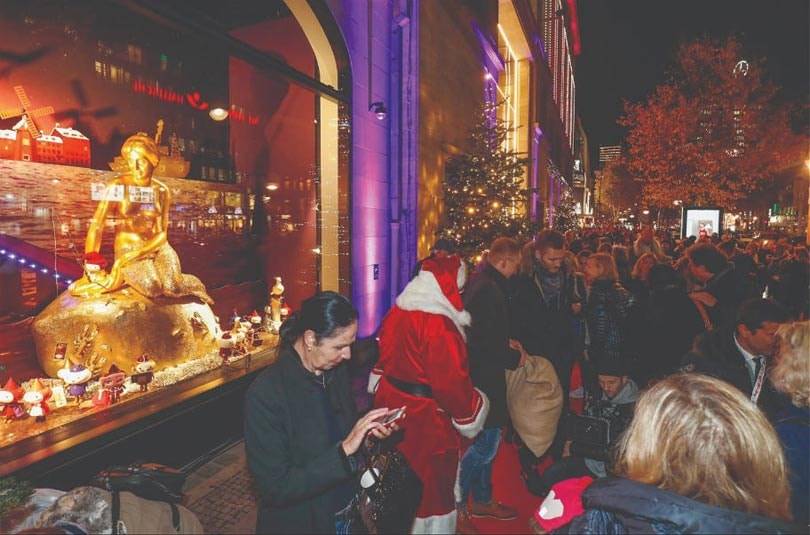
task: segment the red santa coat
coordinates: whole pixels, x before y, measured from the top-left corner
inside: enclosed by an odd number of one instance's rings
[[[462,437],[472,438],[482,429],[490,405],[485,395],[473,387],[469,377],[464,328],[470,321],[469,314],[464,311],[458,287],[463,284],[464,266],[457,257],[425,260],[419,274],[404,290],[384,320],[379,335],[380,358],[370,377],[369,389],[375,393],[374,406],[391,408],[406,407],[406,417],[401,426],[404,430],[404,438],[398,446],[422,481],[424,489],[413,530],[417,533],[454,533],[456,520],[455,492]],[[387,381],[385,377],[431,386],[432,398],[414,396],[400,390]]]

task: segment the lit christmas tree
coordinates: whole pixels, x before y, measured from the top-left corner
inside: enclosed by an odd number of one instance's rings
[[[578,222],[578,217],[576,213],[576,201],[572,193],[566,189],[563,193],[555,209],[553,217],[553,228],[558,231],[563,233],[570,230],[575,230],[579,227]]]
[[[527,193],[524,176],[528,159],[504,147],[510,131],[504,122],[498,118],[494,106],[486,106],[479,109],[477,122],[470,132],[467,145],[470,151],[450,157],[446,166],[444,185],[445,221],[438,234],[455,242],[461,255],[472,261],[487,248],[493,239],[502,236],[521,238],[528,237],[532,230],[526,207]]]

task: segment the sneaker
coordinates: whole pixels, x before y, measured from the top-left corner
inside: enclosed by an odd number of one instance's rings
[[[468,508],[470,515],[474,517],[489,517],[501,520],[511,520],[517,518],[517,511],[514,509],[499,502],[479,503],[473,501]]]
[[[469,512],[458,510],[457,516],[456,533],[462,535],[477,535],[480,533],[474,525],[470,516]]]

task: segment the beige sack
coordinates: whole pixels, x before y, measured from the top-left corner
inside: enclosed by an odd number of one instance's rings
[[[46,528],[54,526],[59,522],[70,522],[78,525],[88,533],[111,533],[111,514],[112,492],[100,488],[86,486],[76,488],[58,498],[49,508],[43,511],[33,528]],[[131,535],[152,534],[168,535],[175,534],[191,535],[204,534],[204,528],[194,513],[181,505],[177,505],[181,529],[175,530],[172,517],[171,506],[165,502],[145,500],[129,492],[120,492],[120,518],[122,531]]]
[[[550,446],[555,435],[563,404],[562,391],[557,375],[551,363],[543,357],[529,356],[524,366],[514,370],[506,370],[507,402],[509,412],[514,428],[528,448],[538,457],[542,456]]]

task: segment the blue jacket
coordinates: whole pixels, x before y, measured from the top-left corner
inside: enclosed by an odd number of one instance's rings
[[[705,504],[652,486],[621,478],[607,478],[594,481],[585,491],[582,496],[585,512],[568,524],[568,532],[581,534],[670,533],[690,533],[733,534],[742,533],[757,534],[802,533],[800,526],[775,519]]]
[[[788,466],[792,495],[791,507],[795,521],[805,526],[810,522],[809,504],[810,500],[810,408],[800,408],[790,405],[777,416],[774,425],[783,447]]]

